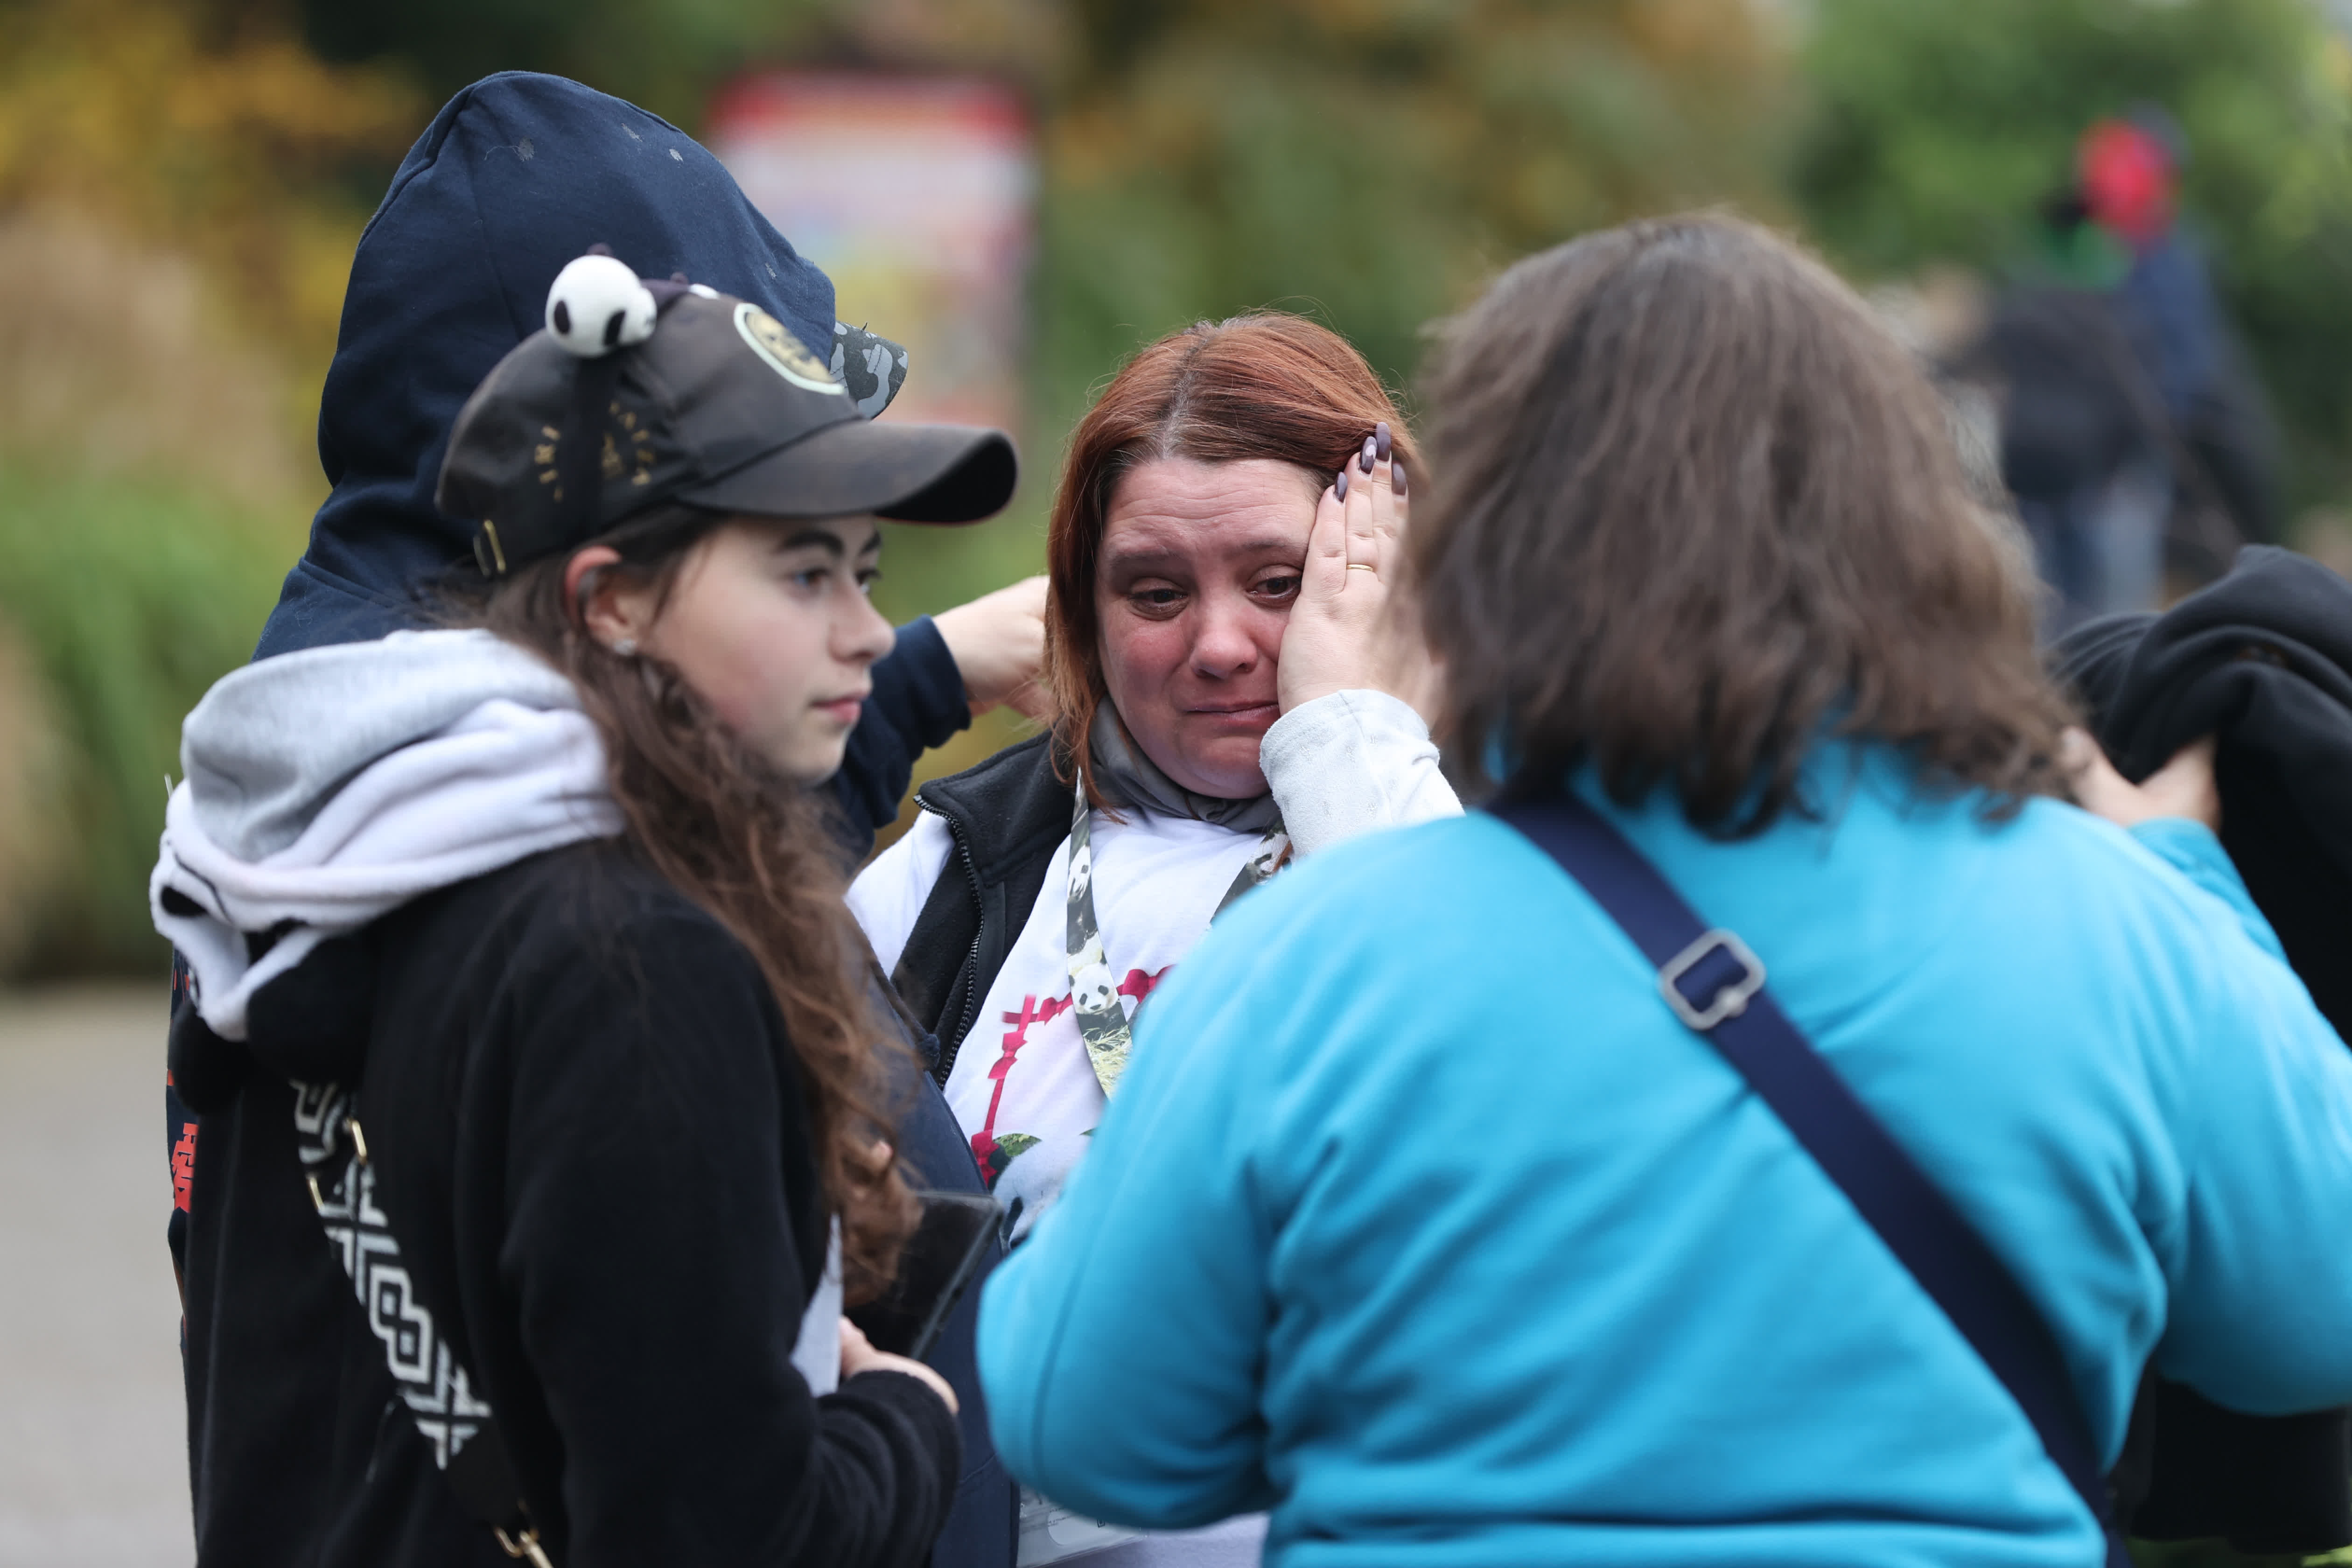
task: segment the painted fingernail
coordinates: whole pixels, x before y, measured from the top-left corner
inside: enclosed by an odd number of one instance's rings
[[[1349,488],[1349,469],[1344,464],[1342,468],[1338,473],[1334,487],[1337,498],[1343,502],[1346,499]]]
[[[1391,456],[1392,446],[1392,431],[1387,421],[1376,422],[1373,437],[1376,458],[1381,460],[1387,460]]]
[[[1367,474],[1370,472],[1376,459],[1376,440],[1374,437],[1367,436],[1360,458],[1360,465],[1362,471]]]
[[[1391,468],[1393,491],[1396,495],[1404,496],[1407,492],[1406,467],[1400,458],[1394,461]]]

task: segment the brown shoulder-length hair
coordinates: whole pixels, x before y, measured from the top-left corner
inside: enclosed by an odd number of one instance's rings
[[[1426,390],[1435,483],[1412,521],[1408,571],[1465,761],[1484,766],[1498,756],[1537,779],[1590,762],[1612,797],[1627,804],[1670,784],[1692,824],[1729,836],[1759,831],[1794,806],[1802,756],[1823,735],[1873,737],[1905,748],[1931,788],[1989,790],[1996,814],[2058,786],[2055,753],[2066,710],[2035,658],[2032,590],[2013,525],[1973,502],[1937,393],[1865,304],[1822,266],[1764,228],[1722,216],[1633,223],[1524,259],[1442,331]]]
[[[1047,546],[1050,587],[1046,623],[1046,667],[1055,701],[1055,750],[1063,763],[1075,757],[1091,801],[1102,805],[1086,740],[1107,692],[1101,665],[1094,584],[1103,533],[1117,486],[1128,470],[1154,458],[1186,458],[1209,464],[1265,458],[1290,463],[1328,483],[1381,421],[1391,426],[1394,454],[1417,479],[1420,456],[1395,402],[1362,356],[1339,334],[1313,321],[1284,313],[1258,312],[1194,325],[1150,344],[1121,368],[1073,433],[1051,512]]]
[[[843,1225],[844,1291],[852,1302],[870,1298],[889,1281],[917,1205],[895,1162],[875,1157],[877,1140],[897,1144],[887,1105],[892,1037],[875,1016],[856,957],[864,949],[843,902],[845,871],[817,799],[804,785],[786,778],[727,730],[671,667],[650,658],[620,658],[589,634],[562,590],[568,551],[528,564],[482,595],[458,601],[448,618],[482,626],[544,658],[573,683],[605,746],[610,789],[625,821],[625,842],[650,868],[707,911],[751,952],[780,1008],[797,1065],[824,1193]],[[725,521],[723,514],[675,503],[646,510],[597,538],[623,558],[607,571],[650,584],[664,608],[690,549]]]

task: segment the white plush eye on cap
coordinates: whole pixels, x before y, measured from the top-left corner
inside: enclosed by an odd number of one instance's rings
[[[554,341],[570,353],[583,358],[594,358],[646,342],[655,331],[657,310],[655,297],[627,265],[607,253],[577,257],[561,270],[551,287],[546,310],[546,328]]]

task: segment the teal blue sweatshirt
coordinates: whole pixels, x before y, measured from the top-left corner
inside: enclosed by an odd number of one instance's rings
[[[1494,819],[1477,814],[1339,847],[1231,909],[1144,1010],[1130,1068],[1064,1198],[985,1291],[980,1358],[998,1449],[1024,1481],[1091,1517],[1160,1528],[1268,1508],[1272,1564],[2095,1564],[2096,1528],[2000,1384],[1733,1069],[1668,1013],[1633,944],[1549,858]],[[2352,1399],[2352,1057],[2313,1006],[2210,833],[2177,819],[2125,832],[2046,799],[1988,824],[1974,799],[1919,801],[1885,752],[1833,774],[1831,809],[1728,844],[1690,829],[1669,801],[1607,813],[1710,922],[1736,930],[1763,958],[1780,1005],[2006,1261],[2053,1326],[2103,1452],[2113,1460],[2144,1362],[2236,1409],[2280,1414]]]

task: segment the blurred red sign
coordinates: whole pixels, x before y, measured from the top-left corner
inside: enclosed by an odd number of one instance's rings
[[[1036,176],[1031,126],[1020,98],[1004,85],[982,79],[856,73],[782,72],[744,79],[723,89],[712,105],[708,142],[764,215],[836,283],[838,316],[904,344],[910,350],[908,380],[890,412],[907,417],[1015,426],[1020,419],[1025,284]]]

